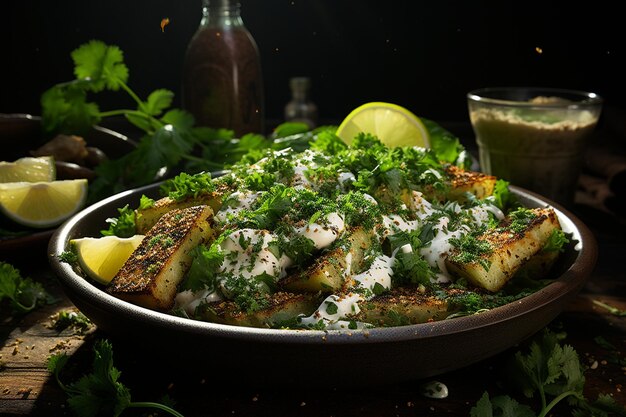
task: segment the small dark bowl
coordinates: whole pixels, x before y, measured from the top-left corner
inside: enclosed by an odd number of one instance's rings
[[[117,299],[77,273],[69,264],[59,261],[59,255],[67,250],[69,239],[86,236],[98,237],[107,217],[117,216],[117,208],[125,205],[136,206],[141,195],[157,196],[157,184],[131,191],[124,192],[89,207],[66,222],[56,231],[49,244],[49,261],[67,294],[79,309],[116,343],[123,343],[137,353],[137,360],[146,361],[157,360],[163,372],[207,372],[222,381],[232,378],[240,383],[248,382],[306,386],[316,385],[327,387],[335,383],[344,386],[383,384],[430,377],[464,367],[495,355],[531,336],[551,322],[577,294],[592,271],[597,257],[597,244],[592,234],[584,224],[570,213],[535,194],[515,187],[510,187],[527,207],[554,206],[564,231],[572,234],[572,242],[556,266],[552,283],[535,293],[516,302],[475,315],[429,323],[389,328],[377,328],[364,331],[332,331],[280,330],[238,327],[191,320],[149,310]]]
[[[30,155],[30,151],[36,149],[46,141],[42,133],[41,117],[27,114],[0,114],[0,141],[3,147],[2,160],[10,161]],[[88,145],[102,150],[108,157],[113,159],[121,157],[136,148],[137,144],[126,136],[112,130],[100,126],[96,126],[83,136]]]
[[[45,138],[42,132],[41,117],[25,114],[0,114],[0,143],[2,147],[2,161],[12,161],[24,157],[31,156],[30,153],[51,138]],[[104,127],[96,126],[83,137],[89,146],[99,148],[111,159],[119,158],[136,148],[137,144],[126,136]],[[28,256],[33,248],[42,249],[43,254],[54,229],[45,229],[43,230],[34,230],[29,234],[11,238],[0,238],[0,249],[8,260],[13,260],[23,255]],[[22,253],[27,246],[29,250],[27,254]]]

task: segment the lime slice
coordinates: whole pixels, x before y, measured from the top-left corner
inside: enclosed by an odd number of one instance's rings
[[[85,273],[91,278],[100,283],[105,285],[109,283],[145,237],[142,235],[136,235],[128,238],[122,238],[115,236],[106,236],[98,238],[85,237],[71,240],[70,243],[73,247],[78,257],[79,264]]]
[[[358,133],[364,132],[375,135],[386,145],[390,147],[414,146],[430,148],[430,140],[428,131],[420,119],[407,109],[391,103],[381,102],[371,102],[360,106],[352,111],[341,123],[336,133],[345,143],[350,144]]]
[[[45,156],[41,157],[27,157],[21,158],[13,162],[0,161],[0,183],[19,182],[42,182],[54,181],[56,178],[55,162],[53,156]]]
[[[74,180],[65,180],[46,182],[16,182],[0,184],[0,211],[15,222],[28,227],[44,228],[58,225],[83,207],[87,195],[88,183],[86,179],[78,179]]]

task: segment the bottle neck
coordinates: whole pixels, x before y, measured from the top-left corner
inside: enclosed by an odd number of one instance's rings
[[[308,92],[310,85],[310,80],[305,77],[295,77],[290,80],[290,86],[292,94],[292,98],[295,100],[305,101],[308,97]]]
[[[240,12],[241,6],[239,1],[233,0],[202,0],[202,12],[203,16],[201,21],[201,25],[206,26],[212,26],[216,25],[223,26],[243,26],[243,23]]]

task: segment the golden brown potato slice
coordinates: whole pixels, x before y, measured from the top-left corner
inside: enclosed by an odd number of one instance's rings
[[[389,292],[375,297],[359,304],[361,311],[349,319],[369,323],[375,326],[394,326],[423,323],[438,320],[442,320],[459,309],[453,309],[446,300],[421,292],[415,287],[398,287]]]
[[[477,239],[488,242],[493,249],[490,253],[484,254],[470,262],[459,261],[456,255],[460,252],[456,249],[446,261],[446,265],[450,272],[458,276],[464,277],[477,286],[493,292],[500,290],[513,275],[543,248],[555,229],[560,229],[559,221],[554,211],[550,208],[539,208],[530,210],[536,215],[523,230],[512,231],[507,228],[510,220],[506,220],[496,229],[491,230]],[[550,266],[544,262],[545,268]]]
[[[465,194],[468,193],[472,194],[480,200],[492,195],[497,181],[496,177],[482,173],[463,170],[455,166],[450,166],[446,168],[446,172],[450,175],[451,187],[446,198],[453,200],[461,201],[465,200]]]
[[[203,205],[173,210],[163,215],[154,226],[146,234],[142,242],[112,280],[107,288],[107,292],[117,297],[148,308],[165,311],[173,306],[177,286],[183,278],[191,263],[190,251],[196,246],[209,240],[212,235],[212,230],[209,222],[213,212],[210,206]]]
[[[266,298],[268,305],[267,307],[257,311],[249,312],[242,311],[233,301],[220,301],[204,305],[197,313],[205,320],[218,323],[240,326],[255,327],[270,327],[293,319],[301,314],[307,316],[313,313],[319,304],[319,300],[317,296],[313,294],[297,294],[285,292],[278,292],[273,294],[267,294]]]
[[[319,257],[307,268],[281,280],[280,285],[288,291],[299,292],[320,292],[328,293],[339,290],[343,287],[348,270],[352,274],[359,272],[360,266],[364,259],[366,250],[372,246],[374,236],[372,232],[367,231],[362,227],[356,227],[347,239],[346,244],[341,247],[334,249]]]
[[[164,197],[156,201],[152,207],[135,210],[135,219],[136,229],[138,234],[146,234],[157,222],[164,214],[170,211],[194,206],[203,205],[210,206],[214,213],[218,211],[222,204],[222,193],[215,192],[198,195],[200,196],[193,198],[192,197],[177,201],[169,197]]]

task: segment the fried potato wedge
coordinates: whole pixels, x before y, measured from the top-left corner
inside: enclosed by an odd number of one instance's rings
[[[232,301],[220,301],[201,305],[201,311],[196,312],[202,319],[207,321],[238,326],[257,327],[272,327],[280,323],[287,322],[294,319],[300,315],[308,316],[318,307],[319,299],[317,295],[311,294],[299,294],[284,292],[277,292],[266,297],[268,307],[250,313],[243,311]]]
[[[446,172],[450,175],[451,186],[447,196],[448,199],[458,201],[465,201],[467,193],[474,195],[477,199],[483,199],[493,194],[497,179],[493,176],[479,172],[467,171],[455,166],[451,165],[446,168]]]
[[[318,258],[307,268],[283,279],[280,284],[285,290],[293,292],[310,292],[315,293],[319,292],[328,293],[341,289],[347,276],[359,271],[364,260],[366,251],[374,244],[374,234],[361,227],[356,227],[348,236],[345,244],[324,254]]]
[[[360,303],[360,312],[349,318],[359,321],[369,323],[377,327],[385,327],[423,323],[444,319],[459,309],[452,306],[444,299],[420,291],[415,287],[398,287],[387,293],[379,295],[367,301]]]
[[[446,259],[446,266],[451,273],[467,279],[475,285],[492,292],[500,290],[509,279],[544,247],[554,230],[560,229],[560,224],[554,210],[550,208],[531,209],[535,216],[523,229],[514,231],[509,228],[511,219],[505,219],[498,227],[477,238],[489,243],[493,249],[490,253],[481,255],[477,259],[470,262],[462,262],[455,256],[458,252],[454,252]],[[545,268],[550,267],[549,257],[540,264]]]
[[[190,251],[196,246],[209,240],[213,234],[210,222],[214,211],[208,205],[200,205],[181,209],[175,209],[164,214],[152,228],[146,233],[145,238],[114,277],[106,289],[108,293],[120,298],[148,308],[164,311],[172,307],[178,284],[180,283],[191,263]]]
[[[135,219],[136,229],[138,234],[146,234],[157,222],[163,215],[173,210],[178,210],[194,206],[203,205],[210,206],[215,214],[220,209],[222,204],[222,193],[217,192],[205,193],[193,198],[192,197],[181,200],[175,200],[169,197],[164,197],[156,201],[154,205],[150,207],[135,210]]]

